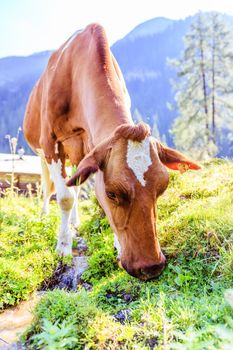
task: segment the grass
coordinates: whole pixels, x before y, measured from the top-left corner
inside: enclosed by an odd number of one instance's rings
[[[188,172],[182,175],[171,171],[169,188],[158,202],[158,229],[161,246],[168,259],[168,264],[162,275],[155,281],[142,282],[128,275],[117,266],[111,230],[105,217],[93,200],[83,201],[81,205],[82,222],[81,233],[88,242],[89,266],[83,277],[85,281],[92,284],[92,292],[87,292],[81,286],[75,293],[57,290],[48,293],[42,298],[35,311],[35,320],[23,338],[29,349],[127,349],[163,349],[208,350],[217,349],[230,350],[233,346],[233,294],[231,289],[233,285],[233,164],[226,161],[215,160],[204,164],[203,170],[198,172]],[[14,278],[12,267],[11,285],[5,274],[4,283],[6,290],[17,301],[36,288],[46,275],[50,274],[56,261],[53,251],[55,243],[54,238],[57,225],[57,208],[53,206],[51,215],[41,221],[38,218],[38,207],[32,201],[27,204],[28,199],[18,198],[13,207],[8,199],[4,200],[4,217],[8,217],[8,222],[4,222],[6,236],[1,257],[5,262],[5,269],[16,261],[21,270],[20,288],[23,283],[27,285],[16,299],[13,286],[20,278]],[[34,265],[35,276],[27,270],[28,262]],[[24,247],[16,243],[20,238],[20,231],[24,232],[23,237]],[[33,252],[37,252],[39,258],[35,261]],[[41,257],[48,256],[46,261]],[[42,263],[45,268],[41,269]]]
[[[58,219],[55,207],[52,208],[51,214],[47,217],[40,218],[40,210],[38,206],[38,200],[19,196],[14,197],[8,196],[0,199],[0,310],[8,306],[17,304],[21,300],[26,300],[32,292],[38,288],[44,279],[50,276],[57,262],[57,258],[55,253],[56,235],[56,228],[58,225]]]

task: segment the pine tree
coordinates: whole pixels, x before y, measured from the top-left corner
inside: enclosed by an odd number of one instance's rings
[[[176,92],[175,98],[180,115],[176,118],[171,131],[174,136],[175,146],[182,150],[193,154],[199,158],[205,158],[216,155],[222,142],[221,135],[226,135],[232,131],[230,125],[230,120],[233,109],[233,104],[230,102],[233,97],[232,83],[233,69],[232,31],[220,14],[214,12],[202,14],[200,11],[192,23],[190,30],[186,35],[184,39],[184,51],[182,57],[178,60],[170,60],[171,64],[177,68],[177,80],[173,84]]]

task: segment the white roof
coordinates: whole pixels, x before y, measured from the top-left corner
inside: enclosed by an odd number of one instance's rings
[[[32,174],[36,174],[40,175],[41,174],[41,170],[40,157],[36,156],[32,156],[26,155],[23,156],[23,159],[19,159],[19,155],[12,156],[14,155],[8,154],[0,153],[0,172],[5,173],[11,173],[12,171],[12,163],[14,158],[14,171],[15,173]]]

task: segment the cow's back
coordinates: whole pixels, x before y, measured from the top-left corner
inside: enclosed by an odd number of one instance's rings
[[[76,32],[70,39],[51,55],[47,67],[32,93],[28,103],[24,125],[25,137],[33,149],[42,148],[48,161],[54,158],[54,150],[57,143],[61,145],[65,154],[74,164],[78,164],[88,151],[105,135],[112,131],[118,124],[128,120],[129,110],[129,104],[125,102],[126,91],[120,71],[111,53],[103,26],[96,24],[90,24],[85,30]],[[105,129],[105,133],[103,133],[103,125]]]
[[[88,93],[87,88],[84,95],[83,90],[84,82],[89,79],[89,81],[96,80],[91,75],[91,71],[96,70],[98,75],[101,76],[100,70],[106,69],[106,64],[99,64],[101,60],[105,63],[110,59],[110,51],[105,42],[105,33],[102,27],[97,24],[91,24],[83,31],[78,31],[69,39],[56,51],[51,56],[47,66],[43,74],[32,91],[26,110],[24,124],[24,131],[25,137],[35,152],[35,148],[43,148],[43,143],[49,140],[62,140],[70,137],[73,133],[80,134],[80,130],[86,126],[84,115],[85,99]]]

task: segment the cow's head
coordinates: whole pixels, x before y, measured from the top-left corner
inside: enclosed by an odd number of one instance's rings
[[[172,149],[165,147],[150,136],[150,127],[143,123],[137,125],[123,124],[116,129],[114,134],[93,149],[80,163],[76,173],[68,182],[68,186],[76,185],[77,179],[81,185],[92,173],[97,172],[96,179],[96,195],[110,222],[111,226],[119,241],[121,249],[120,263],[128,273],[143,280],[151,279],[159,275],[164,268],[166,259],[160,249],[156,229],[156,199],[164,192],[168,185],[169,177],[165,166],[175,170],[199,169],[200,167],[180,153]]]

